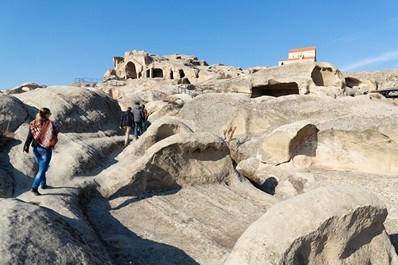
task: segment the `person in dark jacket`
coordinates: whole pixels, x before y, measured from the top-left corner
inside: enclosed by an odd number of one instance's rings
[[[131,112],[131,107],[129,107],[128,106],[127,111],[123,112],[120,123],[120,128],[124,129],[125,133],[125,141],[124,145],[127,146],[129,143],[129,139],[130,131],[133,126],[134,118],[133,120],[133,115]]]
[[[143,130],[142,125],[143,120],[144,122],[144,115],[141,105],[140,107],[140,102],[136,102],[134,107],[132,111],[134,119],[134,125],[135,123],[134,131],[135,139],[139,139],[137,138],[142,135]]]
[[[50,119],[51,113],[48,108],[41,108],[37,114],[35,119],[29,123],[29,132],[23,148],[23,152],[29,153],[29,146],[32,145],[33,153],[39,166],[39,169],[34,179],[31,190],[36,196],[41,195],[38,190],[39,185],[42,189],[46,189],[48,186],[46,182],[46,171],[48,170],[52,155],[52,150],[55,146],[58,141],[58,131],[54,124]]]

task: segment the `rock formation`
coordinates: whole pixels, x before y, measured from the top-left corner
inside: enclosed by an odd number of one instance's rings
[[[357,188],[340,186],[336,187],[318,189],[277,204],[270,209],[247,229],[239,239],[227,260],[224,264],[335,264],[398,264],[398,258],[385,231],[383,223],[387,215],[387,210],[381,201],[374,195]]]
[[[93,86],[78,85],[50,87],[30,87],[25,84],[17,89],[0,93],[0,198],[0,239],[0,263],[5,263],[142,264],[265,264],[397,264],[398,234],[398,213],[396,187],[398,183],[398,103],[379,94],[365,94],[370,90],[393,85],[395,73],[342,73],[332,64],[310,62],[273,67],[259,67],[243,69],[221,65],[209,65],[193,56],[179,55],[159,56],[140,51],[131,51],[114,59],[114,68],[107,72],[102,82]],[[51,117],[60,129],[59,139],[47,175],[49,189],[40,190],[44,196],[34,196],[29,190],[38,167],[32,153],[22,154],[22,147],[29,129],[28,122],[34,118],[39,108],[47,106],[54,113]],[[123,148],[123,131],[119,127],[121,112],[136,102],[144,103],[149,113],[150,128],[139,138]]]
[[[74,229],[57,214],[45,208],[34,205],[13,199],[0,199],[1,206],[0,213],[0,221],[1,225],[0,234],[1,241],[0,248],[0,264],[40,264],[44,263],[67,264],[77,264],[81,263],[94,264],[102,264],[102,257],[97,256],[96,251],[89,246],[75,229]]]
[[[359,94],[373,90],[380,90],[394,88],[398,87],[398,70],[385,70],[383,71],[379,71],[357,72],[351,72],[343,73],[345,79],[346,85],[349,89],[352,95]]]
[[[5,91],[4,90],[4,94],[17,94],[26,92],[37,89],[38,88],[44,88],[47,86],[43,85],[39,85],[35,83],[31,82],[29,83],[25,83],[17,87],[9,89]]]

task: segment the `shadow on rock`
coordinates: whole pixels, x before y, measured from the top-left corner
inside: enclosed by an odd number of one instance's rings
[[[257,188],[266,193],[271,195],[275,195],[277,184],[278,186],[278,180],[274,177],[269,177],[261,184],[257,184],[257,183],[249,179],[248,180]]]
[[[174,190],[166,191],[162,192],[152,193],[140,194],[135,197],[131,198],[128,199],[116,207],[110,209],[113,210],[119,210],[132,203],[134,203],[143,200],[148,199],[154,196],[164,196],[174,194],[178,192],[180,190],[178,189]]]
[[[16,189],[18,185],[18,184],[31,182],[31,178],[15,168],[12,164],[10,160],[10,156],[8,155],[13,147],[19,145],[23,142],[19,140],[10,140],[5,147],[1,150],[0,155],[0,165],[11,179],[13,180],[13,186],[12,196],[17,196],[20,194],[16,194]],[[22,190],[21,193],[26,191],[27,190]],[[21,148],[21,155],[22,153],[22,146]]]
[[[398,255],[398,234],[391,234],[393,235],[389,235],[391,242],[393,245],[395,249],[395,251]]]
[[[86,214],[88,220],[105,247],[106,247],[110,256],[115,264],[147,264],[145,265],[157,264],[168,265],[175,264],[194,265],[199,264],[182,250],[170,245],[165,244],[142,238],[131,231],[110,214],[111,209],[112,210],[108,200],[102,196],[99,192],[95,191],[90,195],[90,200],[86,206]],[[145,195],[136,199],[128,200],[118,207],[119,209],[138,200],[144,199],[153,195]]]

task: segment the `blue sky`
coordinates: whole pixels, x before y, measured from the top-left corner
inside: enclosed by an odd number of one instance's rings
[[[275,66],[280,59],[287,58],[288,49],[317,46],[317,61],[330,62],[342,70],[351,71],[398,69],[398,0],[353,0],[345,1],[305,0],[301,1],[285,0],[211,0],[192,1],[186,0],[117,0],[113,1],[93,0],[43,0],[39,1],[27,0],[2,1],[0,11],[0,90],[15,87],[25,82],[34,82],[47,85],[67,85],[79,77],[101,78],[107,69],[112,68],[113,56],[123,56],[124,52],[130,50],[142,50],[159,55],[165,55],[177,53],[197,56],[201,60],[205,60],[210,64],[220,63],[245,68],[257,66]]]

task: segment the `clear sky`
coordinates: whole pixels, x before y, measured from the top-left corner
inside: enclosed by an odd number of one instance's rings
[[[46,85],[67,85],[79,77],[102,78],[106,70],[113,67],[113,56],[123,56],[124,52],[130,50],[144,50],[155,55],[181,54],[194,55],[210,64],[220,63],[245,68],[257,66],[274,66],[278,64],[278,60],[287,58],[287,50],[295,48],[317,46],[317,61],[330,62],[344,71],[398,69],[398,0],[337,0],[333,1],[319,0],[197,0],[117,0],[113,1],[95,0],[7,0],[0,3],[0,89],[12,88],[26,82],[33,82]]]

